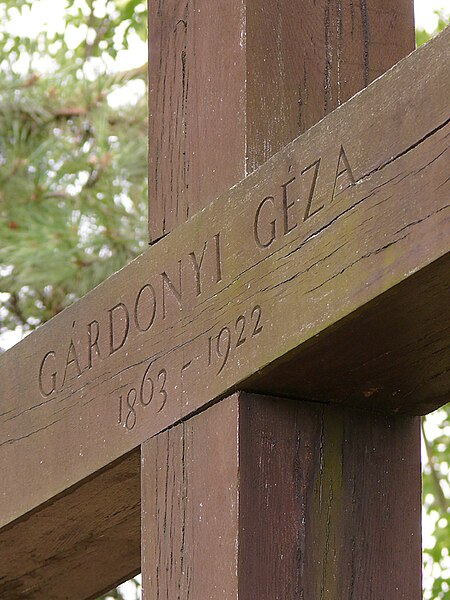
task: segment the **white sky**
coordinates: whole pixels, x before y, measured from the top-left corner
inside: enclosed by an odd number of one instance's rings
[[[23,14],[17,11],[17,15],[7,29],[12,33],[33,38],[37,30],[46,30],[51,37],[55,32],[60,32],[65,23],[66,3],[60,0],[38,0],[33,3],[31,11],[24,10]],[[123,50],[119,53],[112,66],[114,70],[121,71],[139,66],[147,61],[147,44],[136,35],[132,40],[128,50]],[[77,47],[86,36],[86,27],[77,28],[70,24],[66,29],[66,39],[69,49]],[[100,17],[104,16],[104,12],[105,0],[94,0],[95,16]],[[81,8],[87,12],[88,8],[84,0],[77,0],[74,9]],[[120,27],[117,36],[121,36]]]
[[[415,18],[417,28],[424,29],[431,33],[437,26],[438,17],[434,13],[436,10],[448,13],[450,10],[450,0],[414,0]]]

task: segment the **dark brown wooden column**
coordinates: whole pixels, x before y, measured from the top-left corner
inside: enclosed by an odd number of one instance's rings
[[[362,600],[417,600],[421,597],[420,488],[419,424],[417,418],[379,415],[331,405],[294,401],[244,393],[239,393],[219,402],[202,413],[147,442],[142,450],[143,558],[144,599],[238,600]]]
[[[419,425],[417,418],[379,415],[319,404],[240,394],[226,399],[143,444],[142,450],[142,569],[145,600],[163,599],[316,600],[417,600],[421,597],[420,516],[420,458]],[[362,0],[331,2],[324,0],[285,0],[275,3],[252,0],[222,2],[209,0],[149,2],[150,78],[149,231],[154,242],[264,162],[270,156],[411,51],[414,45],[412,1]]]
[[[280,0],[276,2],[257,0],[149,0],[149,228],[151,241],[158,239],[227,190],[289,142],[380,75],[414,49],[413,4],[411,0]]]

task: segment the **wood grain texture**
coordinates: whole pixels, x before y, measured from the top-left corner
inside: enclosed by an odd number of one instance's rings
[[[135,451],[95,475],[30,513],[0,532],[0,599],[5,600],[85,600],[94,599],[140,571],[140,453]]]
[[[271,390],[273,378],[277,377],[277,393],[294,397],[298,389],[298,382],[302,380],[302,396],[307,398],[333,401],[353,397],[356,389],[365,398],[367,407],[377,408],[377,402],[371,401],[388,390],[394,400],[397,394],[402,392],[400,382],[409,382],[405,398],[415,396],[417,412],[427,412],[429,407],[420,403],[425,386],[432,393],[437,402],[443,405],[449,401],[450,393],[445,374],[449,367],[449,341],[443,333],[450,325],[448,310],[450,299],[450,257],[448,254],[437,261],[367,304],[364,308],[349,316],[330,328],[326,345],[320,343],[319,338],[312,338],[301,349],[301,361],[295,351],[276,362],[263,373],[256,374],[247,380],[245,389],[260,392]],[[429,351],[422,351],[426,346]]]
[[[238,408],[237,395],[228,401],[221,402],[195,417],[142,444],[142,550],[143,600],[181,599],[185,600],[235,598],[237,590],[236,580],[238,537],[238,506],[239,486],[237,453],[238,443]]]
[[[213,10],[209,0],[152,0],[149,4],[149,229],[151,240],[159,239],[262,164],[275,153],[384,72],[414,49],[413,6],[410,0],[348,0],[281,0],[274,2],[255,0],[215,2]]]
[[[349,403],[378,410],[423,413],[447,401],[449,388],[448,312],[422,321],[423,300],[431,280],[437,307],[448,304],[448,174],[448,35],[447,30],[320,122],[233,189],[218,203],[214,202],[91,293],[0,357],[2,411],[0,427],[0,457],[4,470],[4,489],[0,498],[3,523],[8,523],[79,481],[156,434],[233,389],[254,385],[278,362],[295,357],[295,365],[302,365],[303,347],[307,357],[333,354],[334,328],[356,322],[361,310],[370,321],[372,307],[387,320],[380,335],[368,341],[375,346],[362,356],[347,343],[343,349],[351,372],[334,370],[338,378],[330,397],[330,379],[316,371],[316,380],[290,376],[288,391],[297,397]],[[276,376],[265,379],[266,393],[278,394],[284,382]],[[408,299],[400,291],[414,287],[413,304],[403,313]],[[17,464],[23,476],[17,479]]]
[[[198,415],[143,444],[143,570],[144,600],[156,599],[211,600],[235,598],[241,600],[310,600],[360,600],[419,600],[421,596],[420,480],[419,423],[415,417],[377,415],[348,408],[239,393],[225,399]]]

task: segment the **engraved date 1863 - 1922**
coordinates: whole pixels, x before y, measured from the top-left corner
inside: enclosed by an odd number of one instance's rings
[[[182,395],[184,391],[184,376],[193,363],[191,359],[180,367],[176,365],[160,367],[155,360],[151,360],[147,365],[144,372],[137,384],[118,396],[118,413],[117,422],[127,430],[132,431],[137,424],[140,413],[152,405],[154,415],[162,412],[168,403],[172,402],[176,397],[177,392]],[[220,375],[233,358],[239,348],[260,334],[263,330],[261,305],[255,305],[251,310],[245,311],[239,315],[235,321],[222,327],[216,334],[208,336],[206,352],[202,352],[196,359],[203,363],[207,369],[214,369],[214,376]]]

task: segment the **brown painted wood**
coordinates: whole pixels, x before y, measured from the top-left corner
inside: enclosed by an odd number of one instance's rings
[[[330,400],[383,410],[422,413],[447,401],[449,388],[448,326],[439,310],[422,322],[422,310],[432,271],[433,297],[445,306],[448,290],[448,216],[447,103],[449,88],[447,30],[296,140],[222,198],[185,223],[120,272],[8,352],[0,357],[2,407],[0,445],[4,487],[0,511],[3,523],[10,522],[89,475],[162,430],[237,387],[254,386],[276,362],[294,357],[301,367],[303,358],[331,355],[338,323],[358,323],[358,316],[384,315],[383,333],[373,340],[374,350],[359,357],[359,345],[342,347],[352,373],[334,371],[339,376],[330,397],[330,381],[318,368],[315,381],[290,376],[289,392],[299,397]],[[396,291],[409,280],[414,288],[413,303],[404,314],[401,310],[409,298]],[[278,377],[268,379],[264,391],[274,394],[284,386]],[[276,215],[276,238],[270,246],[271,222]],[[398,374],[391,366],[400,360]]]
[[[377,397],[389,391],[393,400],[397,394],[414,395],[417,400],[422,397],[424,386],[428,388],[443,405],[449,401],[450,392],[445,373],[449,366],[449,340],[442,336],[435,327],[437,320],[441,321],[438,329],[442,331],[450,325],[448,306],[450,301],[450,255],[448,254],[367,304],[364,308],[349,316],[330,328],[326,345],[321,344],[319,338],[310,339],[301,349],[301,360],[295,351],[276,362],[263,373],[256,374],[247,380],[245,386],[248,391],[263,392],[271,389],[273,378],[277,377],[277,393],[295,398],[301,380],[303,397],[323,400],[348,399],[355,398],[355,389],[363,397],[368,408],[377,408]],[[416,404],[418,412],[428,412],[428,406]],[[402,386],[409,379],[408,392]],[[413,363],[412,357],[419,355],[420,359]],[[426,345],[428,352],[422,352]]]
[[[227,398],[198,415],[143,444],[143,514],[144,600],[182,598],[186,600],[212,600],[234,598],[241,600],[307,599],[328,600],[369,598],[373,600],[419,600],[421,595],[420,479],[419,420],[412,417],[380,415],[327,404],[311,403],[240,393]]]
[[[95,475],[18,520],[0,532],[0,599],[5,600],[82,600],[95,599],[118,583],[140,572],[140,453],[135,451]]]
[[[237,500],[239,493],[237,450],[238,441],[236,425],[238,421],[238,405],[235,397],[219,403],[197,416],[157,436],[142,445],[142,548],[143,600],[182,598],[188,600],[236,597],[236,579],[238,535],[238,507]]]
[[[286,401],[241,403],[241,397],[227,399],[143,444],[143,562],[144,598],[236,598],[255,599],[420,598],[420,474],[418,420],[405,417],[362,416],[362,423],[348,410],[302,403],[298,421],[293,403]],[[406,18],[386,45],[386,35],[392,24],[392,4],[358,2],[362,26],[356,31],[354,2],[247,2],[216,3],[183,3],[183,18],[177,12],[178,2],[159,3],[156,19],[150,14],[150,51],[159,46],[150,69],[150,161],[149,236],[159,238],[204,206],[204,197],[217,195],[237,178],[235,173],[248,174],[304,129],[314,124],[354,86],[350,96],[368,83],[374,47],[380,60],[380,73],[412,49],[413,23]],[[306,380],[299,371],[305,362],[297,357],[262,378],[257,373],[253,381],[272,389],[291,383],[290,394],[298,395],[298,381],[307,382],[312,395],[311,379],[319,382],[324,363],[312,356]],[[394,421],[409,449],[407,473],[398,470],[404,447],[391,458]],[[390,511],[403,484],[412,490],[405,520],[400,510]],[[285,205],[284,230],[297,227],[287,213],[295,204],[286,194],[290,179],[281,188]],[[245,315],[236,318],[236,346],[245,344]],[[370,452],[380,460],[376,469],[367,469],[367,479],[358,472]],[[218,335],[216,354],[227,355],[227,323]],[[348,380],[348,369],[334,380],[340,382],[339,396],[343,396],[342,382]],[[365,394],[374,395],[373,382],[365,376]],[[193,376],[205,384],[205,372],[200,367]],[[275,326],[263,346],[279,336]],[[359,540],[365,535],[371,539],[371,551]],[[189,375],[190,361],[185,360],[181,373]],[[387,14],[374,14],[374,9],[388,8]],[[340,346],[350,346],[344,332]],[[218,38],[222,40],[221,53],[216,51]],[[387,453],[380,457],[379,443]],[[366,452],[369,439],[374,447]],[[400,12],[407,3],[398,3]],[[368,346],[363,335],[360,344]]]
[[[263,163],[279,150],[365,86],[414,49],[413,5],[410,0],[338,0],[281,0],[274,2],[259,0],[231,0],[215,3],[212,11],[210,0],[154,0],[149,3],[149,221],[150,240],[159,239]]]

